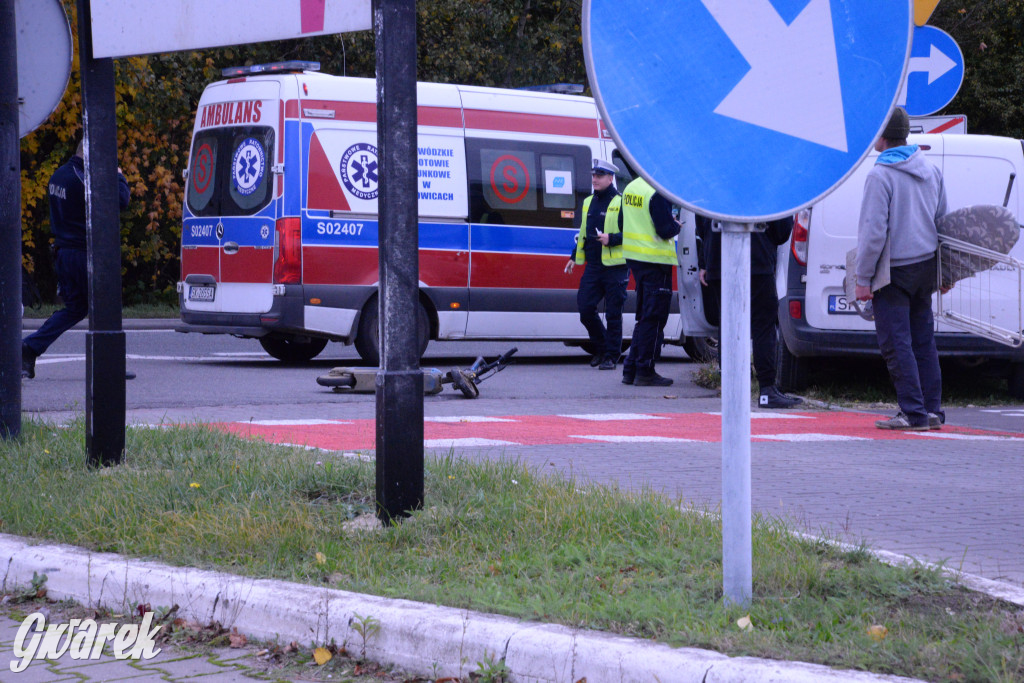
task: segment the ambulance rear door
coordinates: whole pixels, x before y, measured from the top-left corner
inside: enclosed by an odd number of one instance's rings
[[[274,183],[274,168],[282,162],[283,146],[279,133],[281,111],[279,95],[280,85],[276,78],[248,78],[212,84],[205,91],[198,108],[190,158],[183,215],[182,252],[183,306],[189,311],[236,313],[262,313],[270,310],[273,298],[276,197],[281,192],[280,183]]]

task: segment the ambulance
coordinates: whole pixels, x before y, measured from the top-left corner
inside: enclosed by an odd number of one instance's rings
[[[787,390],[799,390],[806,384],[808,370],[813,362],[839,357],[879,355],[874,323],[860,318],[844,291],[847,252],[856,247],[861,198],[865,180],[879,153],[872,151],[857,169],[824,200],[799,213],[787,253],[779,261],[777,282],[780,298],[780,324],[782,339],[779,345],[778,381]],[[1014,343],[1001,343],[945,322],[943,316],[937,316],[936,340],[940,356],[957,358],[966,363],[997,362],[1005,371],[1011,395],[1024,399],[1024,359],[1022,299],[1024,295],[1020,270],[1012,265],[997,264],[992,268],[958,284],[941,302],[946,306],[959,305],[982,326],[1002,331],[1001,337],[1011,338]],[[1004,205],[1014,213],[1019,224],[1024,216],[1024,195],[1019,184],[1024,175],[1024,141],[1005,137],[962,134],[911,134],[908,143],[919,145],[928,159],[943,172],[949,212],[968,205]],[[1017,261],[1024,261],[1024,234],[1008,254]]]
[[[379,362],[378,317],[378,217],[379,169],[375,80],[322,75],[314,62],[289,62],[224,70],[225,79],[207,86],[198,105],[188,166],[182,228],[179,331],[256,338],[270,355],[283,361],[309,361],[331,341],[354,344],[361,357],[373,365]],[[515,340],[560,341],[588,348],[586,331],[579,321],[576,298],[581,269],[569,276],[562,271],[574,246],[576,209],[591,192],[590,173],[593,158],[612,160],[622,171],[616,182],[620,190],[633,176],[602,123],[592,98],[557,93],[418,83],[419,343],[422,353],[430,340]],[[697,310],[699,290],[675,295],[665,340],[692,348],[701,340],[685,335],[680,309]],[[696,269],[692,214],[682,213],[689,241],[680,248],[680,272]],[[632,332],[634,299],[630,291],[623,334]]]

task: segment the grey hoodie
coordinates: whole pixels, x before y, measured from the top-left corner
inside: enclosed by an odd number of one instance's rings
[[[892,266],[907,265],[923,261],[931,257],[937,250],[936,220],[947,212],[946,195],[941,172],[927,160],[916,144],[889,149],[881,154],[866,178],[859,221],[856,272],[857,285],[869,286],[875,272],[888,232],[890,236],[890,262]]]

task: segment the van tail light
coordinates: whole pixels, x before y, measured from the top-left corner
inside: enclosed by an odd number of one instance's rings
[[[274,283],[293,284],[301,282],[301,220],[297,217],[277,219],[276,226],[277,257],[275,262],[273,275]]]
[[[794,227],[792,233],[791,247],[792,255],[800,266],[807,266],[808,247],[808,243],[811,213],[811,209],[802,209],[795,217]]]

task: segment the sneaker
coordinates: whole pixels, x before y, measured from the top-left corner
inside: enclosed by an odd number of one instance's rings
[[[651,375],[637,375],[634,381],[634,385],[639,386],[652,386],[663,387],[673,385],[673,380],[669,378],[661,376],[656,373],[652,373]]]
[[[635,381],[635,375],[629,374],[624,373],[622,379],[622,383],[626,385],[633,385]]]
[[[134,380],[137,376],[135,372],[128,370],[127,370],[125,374],[125,379],[128,380]]]
[[[601,362],[599,366],[599,370],[614,370],[616,366],[615,361],[609,358],[607,358]]]
[[[928,415],[928,426],[930,430],[940,430],[944,423],[944,418],[938,414],[929,412]]]
[[[598,367],[602,361],[601,357],[595,354],[589,361],[590,367]]]
[[[773,384],[763,389],[760,394],[758,404],[760,408],[787,409],[800,405],[804,402],[802,398],[790,396],[780,392]]]
[[[930,429],[929,422],[919,425],[915,425],[910,422],[908,417],[900,411],[895,417],[885,420],[878,420],[875,424],[880,429],[910,431],[927,431]]]
[[[25,345],[22,348],[22,378],[31,379],[35,377],[35,367],[36,355],[29,349]]]

